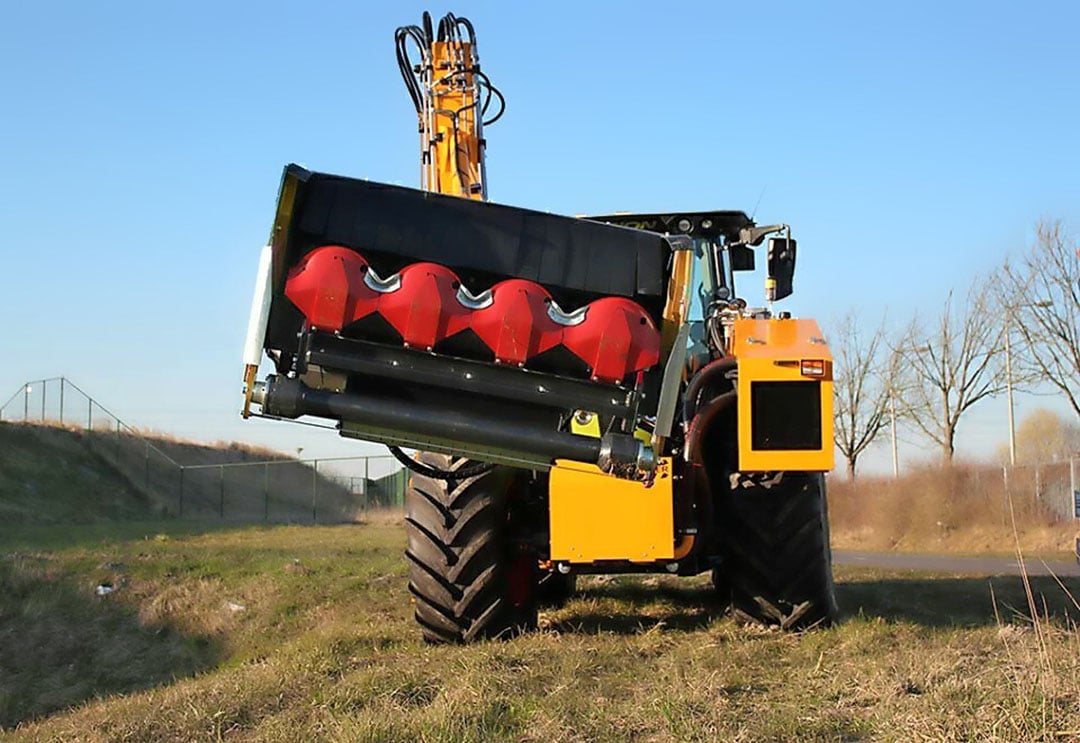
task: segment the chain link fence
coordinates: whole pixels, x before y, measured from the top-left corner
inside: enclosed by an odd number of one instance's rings
[[[1080,519],[1080,460],[1074,458],[1069,460],[1035,465],[1027,465],[1003,466],[1001,476],[1006,492],[1012,496],[1031,499],[1062,520],[1073,519]]]
[[[371,509],[402,508],[408,473],[390,455],[300,460],[266,450],[232,444],[198,445],[144,432],[131,427],[65,377],[32,381],[20,387],[0,408],[0,421],[48,424],[79,432],[86,446],[151,499],[163,516],[238,521],[333,523],[356,521]],[[1067,461],[1036,465],[1005,466],[995,472],[991,467],[971,468],[967,475],[975,492],[1000,493],[1000,486],[1017,503],[1046,510],[1061,520],[1080,518],[1080,457]]]
[[[57,426],[78,434],[83,444],[148,498],[162,516],[201,519],[219,519],[240,522],[337,523],[358,521],[372,510],[403,507],[407,473],[391,455],[306,459],[290,458],[265,449],[232,444],[202,445],[147,433],[131,427],[66,378],[58,377],[26,383],[0,407],[0,422],[19,422]]]

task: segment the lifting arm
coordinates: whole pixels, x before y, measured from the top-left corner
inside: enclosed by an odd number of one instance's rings
[[[417,112],[420,136],[422,189],[430,191],[482,200],[487,200],[483,127],[501,118],[505,105],[503,97],[480,69],[474,28],[467,19],[448,14],[441,19],[436,34],[433,29],[431,16],[425,12],[422,26],[407,26],[396,29],[395,38],[399,67]],[[418,48],[420,60],[415,65],[409,57],[410,43]],[[498,112],[484,120],[493,98],[498,101]]]

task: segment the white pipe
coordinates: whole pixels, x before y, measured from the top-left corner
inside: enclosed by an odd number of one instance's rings
[[[243,360],[246,367],[258,367],[262,358],[263,346],[267,329],[271,301],[272,253],[272,246],[266,246],[261,250],[250,313],[243,353]]]

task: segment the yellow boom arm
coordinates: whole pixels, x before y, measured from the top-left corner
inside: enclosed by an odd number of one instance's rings
[[[416,108],[419,126],[421,157],[421,185],[425,190],[480,200],[487,200],[485,176],[483,126],[500,118],[504,104],[502,96],[480,69],[474,30],[468,20],[449,14],[439,21],[437,33],[433,29],[430,15],[425,13],[423,26],[400,27],[396,34],[399,66]],[[499,111],[485,123],[484,115],[493,99],[498,101]],[[419,63],[413,64],[408,53],[410,43],[419,50]]]

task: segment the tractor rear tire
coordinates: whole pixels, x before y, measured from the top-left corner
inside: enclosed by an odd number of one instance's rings
[[[536,627],[537,615],[535,592],[537,557],[515,552],[509,538],[508,495],[520,471],[506,467],[496,467],[481,474],[459,480],[432,478],[412,472],[406,495],[407,561],[409,565],[409,589],[415,600],[415,616],[425,640],[432,643],[466,643],[486,638],[513,636]],[[421,451],[417,459],[423,464],[442,471],[456,471],[469,464],[472,460]]]
[[[731,475],[731,487],[726,497],[725,518],[726,557],[721,565],[723,584],[730,589],[732,612],[738,620],[777,626],[786,630],[800,630],[829,624],[837,618],[837,608],[834,587],[824,478],[818,473],[786,472],[766,475],[738,473]]]
[[[732,589],[723,566],[717,566],[712,569],[711,574],[711,582],[714,590],[714,594],[719,605],[725,609],[729,608],[731,604]]]

